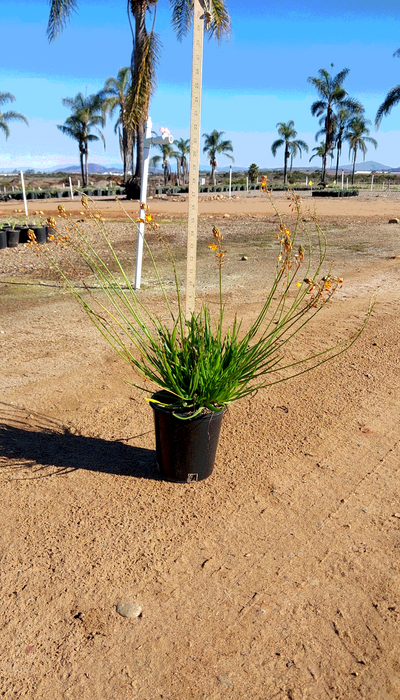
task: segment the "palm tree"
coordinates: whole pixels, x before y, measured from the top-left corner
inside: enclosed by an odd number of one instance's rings
[[[287,162],[290,155],[296,155],[299,150],[301,155],[302,150],[308,151],[308,146],[303,140],[295,140],[297,132],[294,128],[294,121],[290,120],[288,123],[280,122],[276,125],[279,134],[282,138],[275,140],[271,147],[272,155],[273,153],[274,158],[279,147],[284,146],[284,184],[287,184]]]
[[[400,85],[396,85],[388,92],[383,103],[379,106],[375,120],[375,126],[377,130],[380,125],[382,118],[389,115],[392,108],[396,106],[400,101]]]
[[[99,95],[92,95],[85,97],[79,92],[75,98],[64,98],[62,101],[63,105],[70,108],[72,112],[71,116],[66,119],[64,125],[57,125],[60,130],[66,135],[77,140],[79,145],[80,161],[83,185],[86,186],[88,182],[88,170],[89,142],[97,141],[100,137],[90,133],[92,128],[96,130],[103,142],[105,149],[105,138],[98,125],[104,126],[104,117],[102,111],[102,102]]]
[[[316,89],[321,99],[314,102],[311,107],[311,112],[313,116],[322,117],[323,127],[322,131],[325,136],[325,151],[322,158],[322,165],[321,184],[326,185],[326,165],[328,154],[331,153],[334,145],[335,124],[334,111],[334,107],[340,107],[355,111],[356,107],[359,103],[348,95],[342,84],[349,73],[349,69],[345,68],[336,75],[332,77],[326,69],[319,69],[319,77],[314,77],[310,76],[308,80]],[[316,136],[317,140],[321,131]]]
[[[187,178],[188,170],[188,165],[187,156],[190,152],[190,139],[185,139],[181,138],[173,143],[177,150],[174,152],[174,156],[177,160],[177,176],[179,180],[180,171],[182,171],[183,183],[185,183]]]
[[[315,151],[314,155],[313,155],[308,159],[310,163],[312,159],[316,157],[320,157],[322,159],[322,163],[324,161],[325,153],[325,149],[326,145],[324,141],[322,141],[319,146],[313,148],[312,151]],[[326,155],[330,155],[332,158],[333,152],[334,151],[331,151]]]
[[[339,165],[344,136],[344,135],[352,117],[355,116],[353,111],[342,107],[340,107],[334,117],[335,121],[335,130],[334,128],[336,153],[337,154],[336,163],[335,180],[338,181],[338,175]],[[364,109],[360,103],[359,108],[355,111],[360,114],[364,112]]]
[[[217,130],[213,130],[210,134],[204,133],[203,136],[205,140],[203,152],[208,156],[211,167],[211,176],[210,181],[214,183],[215,169],[217,166],[217,162],[216,158],[217,154],[223,155],[229,158],[234,163],[234,158],[230,154],[233,150],[232,142],[229,140],[222,140],[221,138],[225,131],[218,132]]]
[[[159,57],[161,46],[158,35],[154,32],[157,0],[126,0],[120,4],[124,8],[128,5],[128,17],[132,32],[133,46],[131,57],[131,70],[132,76],[129,106],[129,124],[136,132],[136,164],[135,179],[136,185],[140,186],[142,174],[144,141],[144,126],[147,120],[150,100],[156,85],[156,68]],[[207,32],[211,36],[215,36],[219,41],[224,33],[228,33],[230,26],[230,19],[225,0],[210,0],[205,15]],[[50,0],[50,12],[47,30],[49,40],[54,41],[66,25],[68,20],[76,9],[77,5],[76,0]],[[172,25],[179,40],[189,32],[193,15],[193,0],[170,0],[170,5],[172,12]],[[152,14],[152,24],[149,32],[146,26],[147,14]],[[131,25],[131,16],[134,21],[134,30]]]
[[[117,78],[111,77],[107,79],[103,88],[99,95],[102,102],[103,110],[104,114],[112,116],[118,108],[118,118],[115,125],[114,132],[119,134],[119,139],[121,158],[123,162],[124,178],[125,183],[128,178],[128,170],[133,171],[133,151],[135,139],[135,131],[129,123],[128,103],[129,99],[131,84],[131,71],[130,67],[124,67],[119,70]]]
[[[302,159],[302,154],[303,150],[308,153],[309,148],[305,142],[301,140],[297,140],[289,143],[290,157],[290,167],[289,172],[291,176],[292,172],[293,164],[293,160],[298,154]]]
[[[172,145],[168,143],[164,144],[157,144],[156,147],[161,151],[162,165],[164,173],[164,184],[166,187],[171,171],[171,167],[168,159],[175,156],[174,149]],[[153,165],[156,165],[161,156],[154,156],[151,160]]]
[[[373,138],[369,136],[370,131],[367,126],[367,125],[371,124],[370,120],[366,120],[362,115],[356,115],[349,122],[347,131],[344,138],[349,142],[349,157],[351,157],[351,153],[353,152],[352,184],[354,184],[354,178],[357,154],[358,148],[363,154],[363,159],[364,161],[367,151],[367,142],[373,145],[377,149],[377,141]]]
[[[0,128],[5,135],[7,140],[11,132],[9,128],[8,123],[12,121],[24,121],[29,127],[29,122],[25,116],[19,113],[12,110],[2,113],[0,110]],[[8,102],[15,102],[15,97],[11,93],[5,92],[0,92],[0,107]]]
[[[161,155],[155,155],[150,158],[149,165],[150,168],[154,168],[154,169],[158,168],[158,165],[159,163],[162,159]]]
[[[250,182],[254,183],[257,179],[259,174],[259,168],[256,163],[252,163],[249,167],[248,172],[248,176],[250,180]]]

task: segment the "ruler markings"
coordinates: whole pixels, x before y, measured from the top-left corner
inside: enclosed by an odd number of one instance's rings
[[[198,202],[198,183],[199,169],[200,135],[201,95],[203,40],[204,23],[202,17],[202,8],[199,0],[194,0],[193,35],[192,74],[191,113],[190,142],[190,162],[189,195],[188,229],[187,248],[186,295],[186,316],[189,317],[194,312],[195,308],[196,266],[197,244]]]

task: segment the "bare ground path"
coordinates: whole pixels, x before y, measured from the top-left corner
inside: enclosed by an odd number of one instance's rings
[[[139,391],[126,384],[130,369],[117,360],[67,295],[54,285],[32,252],[6,251],[0,276],[0,341],[2,350],[0,444],[2,507],[0,517],[1,595],[0,696],[45,700],[217,700],[224,698],[267,700],[397,700],[400,696],[400,487],[399,475],[400,455],[400,260],[399,227],[389,224],[380,202],[367,213],[325,214],[335,267],[345,275],[345,285],[330,309],[298,342],[295,352],[348,335],[362,322],[371,294],[379,290],[376,306],[364,334],[348,353],[310,373],[231,406],[224,421],[214,474],[203,483],[181,486],[158,480],[151,412]],[[265,273],[261,262],[270,244],[262,219],[247,221],[224,206],[232,220],[215,220],[225,230],[231,257],[225,268],[228,306],[246,319],[260,304]],[[214,202],[209,202],[200,232],[199,289],[212,303],[216,293],[206,253],[202,254]],[[138,602],[144,610],[140,619],[125,619],[116,613],[117,602],[125,599]],[[185,225],[173,221],[164,225],[170,240],[183,246]],[[114,224],[130,266],[124,225]],[[157,297],[150,285],[142,293],[155,306]],[[268,231],[275,227],[270,213]],[[240,262],[243,251],[250,260]]]

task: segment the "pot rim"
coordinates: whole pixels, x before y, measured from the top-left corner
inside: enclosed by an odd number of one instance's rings
[[[193,419],[200,419],[211,416],[224,414],[227,408],[226,406],[216,411],[204,407],[200,414],[195,411],[185,410],[180,410],[179,407],[173,408],[168,408],[152,401],[153,397],[155,399],[161,395],[175,398],[173,394],[165,390],[159,390],[153,394],[149,400],[149,404],[153,410],[157,410],[169,414],[178,414],[185,419],[189,419],[193,416]]]

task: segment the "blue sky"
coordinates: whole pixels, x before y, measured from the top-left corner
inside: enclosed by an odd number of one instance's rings
[[[378,107],[391,87],[400,82],[400,58],[393,58],[393,53],[400,45],[400,22],[393,2],[335,0],[335,4],[311,0],[264,3],[260,0],[227,0],[233,22],[230,40],[204,42],[202,131],[223,130],[232,142],[236,164],[247,167],[252,161],[263,167],[282,166],[283,152],[272,157],[271,144],[277,137],[276,122],[294,120],[299,137],[308,143],[310,150],[314,147],[318,121],[310,115],[310,106],[317,96],[307,79],[323,67],[335,73],[346,67],[351,71],[344,85],[348,92],[364,104],[367,117],[373,122]],[[79,91],[90,94],[102,88],[105,80],[130,62],[131,36],[127,18],[125,0],[79,0],[78,10],[55,43],[48,44],[46,33],[49,5],[47,0],[20,2],[1,2],[1,46],[0,91],[11,92],[17,98],[12,108],[28,116],[30,127],[14,122],[8,142],[0,132],[0,167],[48,167],[78,163],[76,143],[61,134],[55,125],[63,123],[69,113],[61,104],[62,97],[75,96]],[[156,25],[163,47],[158,73],[158,87],[150,111],[155,129],[167,125],[174,137],[189,138],[191,53],[191,35],[179,43],[171,30],[168,0],[159,0]],[[378,133],[371,124],[371,135],[378,140],[378,148],[369,147],[367,158],[395,167],[400,166],[400,105],[384,118]],[[105,164],[120,162],[118,142],[111,123],[105,128],[106,152],[100,143],[92,145],[90,161]],[[305,155],[294,164],[307,166],[309,156]],[[348,151],[344,148],[342,162],[348,163]],[[231,162],[220,158],[220,166]]]

